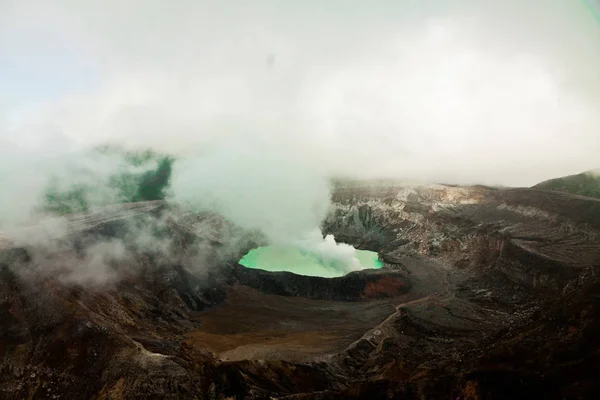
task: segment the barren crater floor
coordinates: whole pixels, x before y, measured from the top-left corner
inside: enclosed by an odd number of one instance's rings
[[[356,304],[347,302],[303,299],[263,294],[253,289],[242,286],[229,291],[227,302],[209,310],[202,315],[202,326],[188,334],[187,339],[190,343],[201,348],[208,347],[224,360],[267,359],[294,361],[315,361],[344,350],[349,344],[361,337],[364,332],[384,319],[394,311],[396,301],[390,299],[369,301]]]

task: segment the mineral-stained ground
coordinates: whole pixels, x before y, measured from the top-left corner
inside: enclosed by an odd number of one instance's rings
[[[420,186],[359,182],[337,185],[330,214],[323,224],[323,231],[359,248],[377,251],[386,265],[380,270],[366,270],[331,279],[245,269],[235,261],[257,242],[227,246],[233,226],[209,213],[165,218],[166,213],[178,214],[169,203],[151,202],[116,206],[55,221],[62,229],[49,229],[49,223],[0,234],[0,399],[323,399],[600,399],[600,200],[534,189],[493,189],[482,187]],[[162,233],[181,251],[166,257],[147,249],[129,253],[114,264],[115,278],[91,284],[69,275],[91,242],[121,237],[153,215],[165,222]],[[200,258],[191,251],[199,246],[206,250]]]

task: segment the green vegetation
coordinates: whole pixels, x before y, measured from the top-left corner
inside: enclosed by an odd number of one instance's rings
[[[88,203],[86,199],[86,192],[90,189],[85,185],[77,184],[65,190],[60,190],[56,179],[53,179],[49,185],[44,195],[44,201],[43,210],[46,212],[59,215],[69,214],[69,213],[88,210]]]
[[[137,189],[135,194],[132,198],[133,201],[140,201],[161,200],[165,198],[166,194],[166,190],[170,182],[170,180],[174,158],[168,157],[164,157],[158,161],[158,164],[155,170],[147,171],[140,176],[137,185]]]
[[[78,177],[77,182],[73,183],[64,178],[54,177],[49,183],[44,193],[41,208],[43,212],[61,215],[88,211],[90,207],[118,203],[160,200],[165,199],[170,183],[172,169],[175,158],[167,155],[157,153],[151,150],[135,151],[129,151],[116,146],[109,145],[96,148],[89,153],[90,159],[98,160],[98,155],[102,167],[108,167],[110,173],[106,176],[95,175],[93,168],[83,166],[75,171],[68,171]]]
[[[548,190],[559,191],[584,196],[600,198],[600,174],[595,172],[584,172],[579,174],[548,180],[535,185],[534,188]]]

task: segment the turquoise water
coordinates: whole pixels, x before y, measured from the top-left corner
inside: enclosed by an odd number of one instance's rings
[[[248,268],[260,269],[273,272],[278,271],[287,271],[302,275],[325,277],[329,278],[342,276],[348,273],[338,269],[332,268],[322,263],[317,256],[291,245],[275,245],[262,247],[251,250],[241,259],[239,263]],[[355,255],[363,269],[369,268],[374,269],[378,269],[383,267],[383,263],[379,260],[376,252],[369,251],[357,250]]]

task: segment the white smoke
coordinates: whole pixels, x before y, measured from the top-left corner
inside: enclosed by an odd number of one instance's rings
[[[83,259],[77,260],[77,263],[67,270],[66,276],[63,279],[67,282],[74,282],[86,284],[103,284],[117,279],[122,276],[122,271],[118,269],[115,264],[124,261],[128,258],[128,253],[121,239],[114,239],[94,243],[86,247]],[[131,267],[131,261],[127,264]]]
[[[246,138],[239,136],[220,145],[204,155],[193,157],[185,157],[175,162],[172,183],[172,195],[170,199],[197,209],[209,209],[219,213],[236,224],[247,229],[260,229],[272,243],[292,240],[320,225],[329,208],[329,180],[318,164],[310,165],[288,145],[257,141],[256,136]]]
[[[318,229],[307,233],[305,236],[291,243],[306,252],[316,257],[320,264],[327,268],[344,273],[345,274],[362,269],[363,267],[356,255],[357,250],[353,246],[342,243],[336,243],[334,236],[330,234],[324,237]]]
[[[238,137],[202,156],[184,158],[175,164],[171,199],[195,209],[212,209],[242,228],[261,231],[271,244],[280,245],[292,244],[316,257],[323,267],[345,274],[362,268],[356,256],[356,250],[350,245],[336,243],[332,234],[324,238],[318,228],[328,212],[330,203],[329,177],[316,165],[307,164],[299,155],[285,145],[273,146],[273,142],[262,142]]]
[[[595,169],[588,171],[587,170],[587,175],[588,174],[595,177],[600,177],[600,168],[596,169]]]

